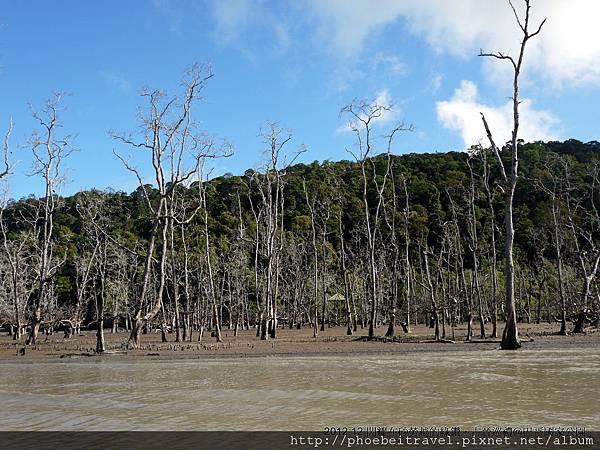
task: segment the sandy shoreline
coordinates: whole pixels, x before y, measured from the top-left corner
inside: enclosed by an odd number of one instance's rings
[[[361,339],[367,330],[358,330],[354,336],[346,336],[344,327],[328,328],[313,339],[311,329],[293,330],[278,330],[278,338],[274,340],[260,341],[253,330],[240,331],[234,338],[232,330],[223,330],[223,343],[216,343],[209,333],[201,341],[174,343],[174,335],[168,336],[170,342],[162,343],[159,334],[142,335],[141,349],[131,350],[122,350],[128,336],[125,332],[114,334],[106,333],[107,353],[100,355],[95,354],[95,332],[91,332],[65,339],[61,333],[41,337],[36,347],[25,347],[25,355],[20,355],[25,341],[16,342],[6,335],[0,336],[0,363],[60,362],[106,360],[124,361],[157,360],[232,359],[262,357],[312,357],[372,355],[385,355],[420,352],[493,351],[499,349],[499,339],[481,339],[477,337],[470,342],[465,342],[465,330],[463,326],[456,329],[454,343],[431,342],[433,336],[429,327],[415,327],[411,334],[398,333],[397,342],[371,341]],[[565,336],[556,336],[557,326],[545,324],[523,324],[520,328],[524,351],[532,349],[597,348],[600,344],[600,332]],[[385,334],[385,327],[377,329],[378,336]],[[447,333],[447,338],[451,339],[451,333]]]

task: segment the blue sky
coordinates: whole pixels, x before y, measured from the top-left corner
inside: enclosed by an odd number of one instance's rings
[[[394,112],[378,125],[382,132],[395,121],[403,120],[415,126],[415,131],[397,137],[394,153],[463,150],[483,137],[477,113],[484,110],[501,141],[508,131],[510,80],[507,68],[497,61],[485,61],[475,55],[481,49],[515,51],[519,37],[508,5],[501,1],[491,3],[468,0],[380,0],[376,2],[353,0],[309,0],[287,1],[245,0],[145,0],[89,2],[72,1],[3,1],[0,10],[0,131],[3,135],[11,116],[15,124],[11,142],[16,168],[10,183],[10,194],[17,198],[42,191],[40,181],[26,174],[31,171],[31,151],[26,147],[27,137],[35,128],[28,105],[41,106],[54,90],[70,92],[62,118],[66,132],[78,134],[74,144],[80,150],[68,158],[69,180],[62,191],[66,194],[93,187],[132,191],[137,182],[113,155],[113,148],[126,155],[130,153],[144,174],[149,174],[147,159],[109,138],[108,130],[135,131],[137,107],[143,104],[138,94],[142,86],[175,90],[185,68],[194,62],[212,64],[215,75],[208,85],[196,116],[208,132],[233,142],[235,156],[217,162],[213,173],[239,173],[262,162],[262,146],[257,134],[268,119],[293,130],[293,146],[307,145],[303,161],[351,159],[345,148],[352,146],[352,136],[345,132],[339,110],[354,98],[377,99],[394,104]],[[523,136],[526,140],[575,138],[584,141],[598,139],[596,113],[600,98],[600,36],[593,22],[600,10],[595,0],[537,0],[534,19],[549,17],[540,39],[532,45],[523,82]]]

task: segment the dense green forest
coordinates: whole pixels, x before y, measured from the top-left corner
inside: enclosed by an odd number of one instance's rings
[[[278,327],[313,327],[315,335],[326,326],[345,325],[350,335],[373,323],[379,334],[394,335],[396,323],[408,333],[415,323],[432,323],[438,338],[451,337],[457,322],[469,322],[468,336],[496,336],[503,317],[503,197],[498,182],[498,165],[490,151],[476,147],[467,152],[394,155],[402,152],[401,145],[393,145],[389,152],[361,160],[278,166],[274,157],[263,171],[248,170],[242,175],[226,175],[209,180],[141,186],[133,193],[90,191],[67,197],[32,197],[10,202],[2,211],[0,321],[17,338],[27,329],[39,291],[39,263],[47,198],[53,198],[53,228],[49,245],[45,293],[40,310],[42,331],[65,330],[67,334],[104,323],[114,332],[133,329],[137,317],[143,317],[139,332],[161,329],[165,340],[198,340],[207,329],[219,340],[222,326],[236,330],[254,327],[263,339],[276,337]],[[563,332],[581,331],[598,320],[600,293],[595,276],[599,258],[600,221],[598,214],[600,143],[572,141],[527,143],[520,148],[520,176],[514,204],[517,311],[519,322],[563,322]],[[273,125],[271,137],[281,140],[281,130]],[[372,244],[374,268],[368,263]],[[150,260],[144,259],[147,247],[152,249]],[[365,219],[365,203],[369,211],[369,225]],[[373,270],[375,286],[369,286]]]

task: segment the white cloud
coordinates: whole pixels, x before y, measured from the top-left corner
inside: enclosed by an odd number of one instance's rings
[[[389,108],[384,110],[379,117],[378,117],[373,121],[378,125],[384,125],[394,121],[400,112],[399,108],[395,105],[394,105],[389,91],[390,90],[386,89],[378,93],[373,103],[373,106],[385,106]]]
[[[240,32],[247,24],[250,14],[250,0],[231,0],[227,1],[216,1],[212,3],[212,14],[216,24],[216,33],[219,40],[227,44],[232,42],[239,37]]]
[[[132,85],[130,81],[124,76],[114,72],[101,72],[101,75],[105,83],[118,89],[122,93],[126,94],[132,92]]]
[[[436,94],[441,87],[444,79],[444,75],[440,74],[436,74],[431,80],[428,89],[428,91],[432,93],[432,94]]]
[[[473,82],[464,80],[455,91],[453,96],[450,100],[437,102],[436,107],[438,119],[446,128],[459,132],[464,142],[465,149],[477,143],[488,144],[480,113],[485,115],[495,140],[499,146],[510,140],[512,127],[512,100],[497,107],[490,106],[480,103],[477,87]],[[525,141],[548,140],[557,140],[556,128],[560,121],[553,115],[546,111],[534,109],[532,101],[524,98],[520,106],[521,118],[519,137]]]
[[[265,7],[264,2],[256,0],[212,0],[211,5],[213,19],[216,25],[216,30],[214,34],[215,40],[221,44],[228,45],[234,44],[248,56],[253,59],[252,52],[248,47],[248,39],[252,39],[251,29],[257,28],[267,32],[272,38],[278,49],[284,49],[288,47],[291,41],[289,33],[290,26],[283,17],[276,15],[272,10]]]
[[[393,104],[391,95],[388,89],[384,89],[378,93],[370,104],[371,109],[380,106],[386,107],[380,111],[378,116],[371,120],[371,124],[374,126],[384,126],[396,120],[401,111],[398,107]],[[352,131],[353,120],[344,124],[336,129],[336,134],[338,134]],[[364,114],[360,117],[367,119]]]
[[[361,56],[371,37],[385,31],[393,24],[402,24],[412,33],[423,38],[435,51],[463,58],[472,58],[481,50],[517,53],[521,37],[520,32],[508,2],[503,0],[379,0],[375,3],[362,0],[308,0],[275,6],[260,0],[210,0],[211,12],[216,26],[215,39],[226,45],[236,45],[246,53],[252,53],[251,44],[256,29],[266,31],[279,49],[286,49],[293,43],[307,40],[305,33],[297,33],[300,27],[308,26],[308,33],[314,35],[307,41],[347,62],[355,61]],[[564,84],[583,84],[600,85],[600,29],[596,23],[600,13],[600,0],[533,0],[531,23],[535,26],[544,18],[548,19],[541,34],[529,43],[524,72],[535,71],[559,88]],[[492,79],[502,77],[511,67],[488,58],[485,63],[485,75]],[[168,0],[153,0],[156,6],[169,11],[173,28],[179,28],[182,17],[174,13],[175,9]],[[403,74],[406,68],[397,57],[382,54],[379,62],[387,62],[392,70]],[[523,11],[523,0],[512,0],[518,11]]]
[[[309,0],[308,2],[317,18],[320,34],[323,42],[327,42],[337,54],[348,57],[359,55],[370,35],[403,18],[412,32],[423,37],[437,51],[463,57],[472,57],[481,48],[492,51],[517,52],[521,35],[507,1],[462,0],[458,1],[438,0],[380,0],[375,8],[372,3],[361,0]],[[559,85],[565,82],[577,84],[600,84],[600,29],[597,25],[597,19],[600,15],[600,2],[596,0],[537,0],[532,2],[532,23],[537,25],[543,17],[548,19],[542,33],[529,44],[526,64]],[[516,8],[522,11],[522,1],[514,0]]]
[[[316,17],[318,24],[321,42],[327,42],[340,57],[353,57],[360,53],[369,34],[394,21],[404,11],[404,2],[395,0],[378,0],[376,7],[371,3],[358,0],[308,0],[309,5]]]
[[[374,66],[386,66],[392,75],[399,76],[406,75],[408,71],[407,65],[396,55],[391,55],[385,54],[380,52],[375,55],[374,61]]]

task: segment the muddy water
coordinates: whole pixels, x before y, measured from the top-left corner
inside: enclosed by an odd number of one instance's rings
[[[26,430],[320,430],[326,426],[460,426],[467,429],[476,426],[584,426],[595,429],[600,422],[600,350],[584,349],[530,350],[518,352],[484,351],[480,352],[408,353],[390,356],[283,357],[186,361],[126,361],[117,359],[31,364],[0,363],[0,430]]]

